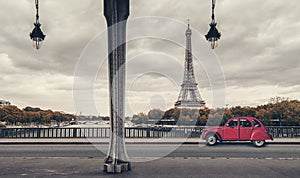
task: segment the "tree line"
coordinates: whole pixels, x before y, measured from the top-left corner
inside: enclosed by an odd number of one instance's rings
[[[9,105],[8,106],[4,106],[0,108],[0,121],[6,123],[6,125],[28,125],[34,123],[32,124],[39,125],[44,125],[49,124],[53,121],[57,123],[57,125],[62,122],[75,120],[75,116],[70,114],[65,114],[60,112],[49,110],[43,110],[39,108],[27,107],[23,109],[19,109],[17,106]]]
[[[158,124],[163,124],[172,121],[177,125],[195,125],[199,126],[210,125],[224,125],[229,118],[240,116],[246,116],[255,117],[261,120],[265,125],[270,126],[300,126],[300,101],[296,100],[292,100],[276,97],[271,99],[269,103],[267,104],[254,107],[244,106],[237,106],[229,108],[222,108],[212,109],[208,108],[200,109],[191,109],[173,108],[166,111],[165,112],[158,109],[154,109],[148,112],[148,114],[142,113],[137,114],[133,116],[133,122],[138,123],[149,123],[154,121]]]
[[[261,105],[255,107],[243,106],[237,106],[229,108],[222,108],[212,109],[208,108],[198,109],[192,109],[172,108],[166,111],[163,111],[159,109],[153,109],[146,113],[141,113],[133,115],[132,122],[139,124],[168,124],[172,123],[178,125],[195,125],[199,126],[212,125],[223,125],[229,118],[240,116],[246,116],[255,117],[261,120],[266,126],[300,126],[300,101],[296,100],[291,100],[279,97],[271,98],[269,104]],[[54,121],[59,125],[59,123],[67,121],[77,120],[76,116],[55,111],[49,110],[43,110],[39,108],[28,107],[21,109],[15,106],[11,105],[0,107],[0,122],[6,122],[6,125],[27,125],[31,124],[40,125],[47,125]],[[109,120],[109,117],[101,117],[101,120]],[[95,119],[99,119],[99,117],[95,117]]]

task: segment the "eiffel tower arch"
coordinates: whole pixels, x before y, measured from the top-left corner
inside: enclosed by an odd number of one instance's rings
[[[192,32],[192,31],[188,22],[188,27],[185,34],[186,36],[186,43],[185,60],[185,64],[183,82],[181,86],[181,90],[178,99],[175,103],[175,107],[184,108],[204,108],[206,103],[205,102],[202,98],[199,91],[198,86],[195,79],[193,63],[192,48],[191,38]]]

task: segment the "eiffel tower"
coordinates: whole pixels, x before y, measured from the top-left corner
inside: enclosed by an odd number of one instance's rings
[[[175,102],[175,107],[184,108],[204,108],[206,103],[202,99],[199,91],[197,85],[195,78],[193,65],[192,46],[191,40],[192,30],[190,29],[190,25],[188,21],[188,27],[185,34],[186,36],[186,41],[185,62],[185,66],[183,82],[181,86],[181,90],[178,99],[179,100]]]

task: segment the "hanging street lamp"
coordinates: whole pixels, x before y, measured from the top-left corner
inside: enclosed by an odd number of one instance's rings
[[[37,11],[36,16],[36,22],[34,24],[34,28],[30,34],[30,37],[33,43],[33,45],[37,50],[40,49],[43,42],[46,36],[47,35],[44,35],[40,27],[41,27],[41,24],[39,22],[39,0],[35,0],[36,10]]]
[[[215,20],[215,16],[214,12],[216,1],[217,0],[212,0],[212,22],[208,25],[210,25],[210,29],[208,33],[205,36],[207,41],[211,43],[211,48],[214,49],[217,47],[217,43],[221,36],[221,33],[217,30],[216,25],[217,27],[217,24]]]

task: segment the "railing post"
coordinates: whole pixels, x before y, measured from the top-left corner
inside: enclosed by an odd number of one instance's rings
[[[41,133],[41,129],[39,127],[37,130],[37,138],[40,138],[41,134],[40,131]]]
[[[77,138],[77,128],[73,128],[73,138]]]
[[[147,131],[146,137],[149,138],[150,138],[150,129],[152,128],[147,128],[146,132]]]
[[[0,128],[0,138],[4,138],[4,133],[2,128]]]

